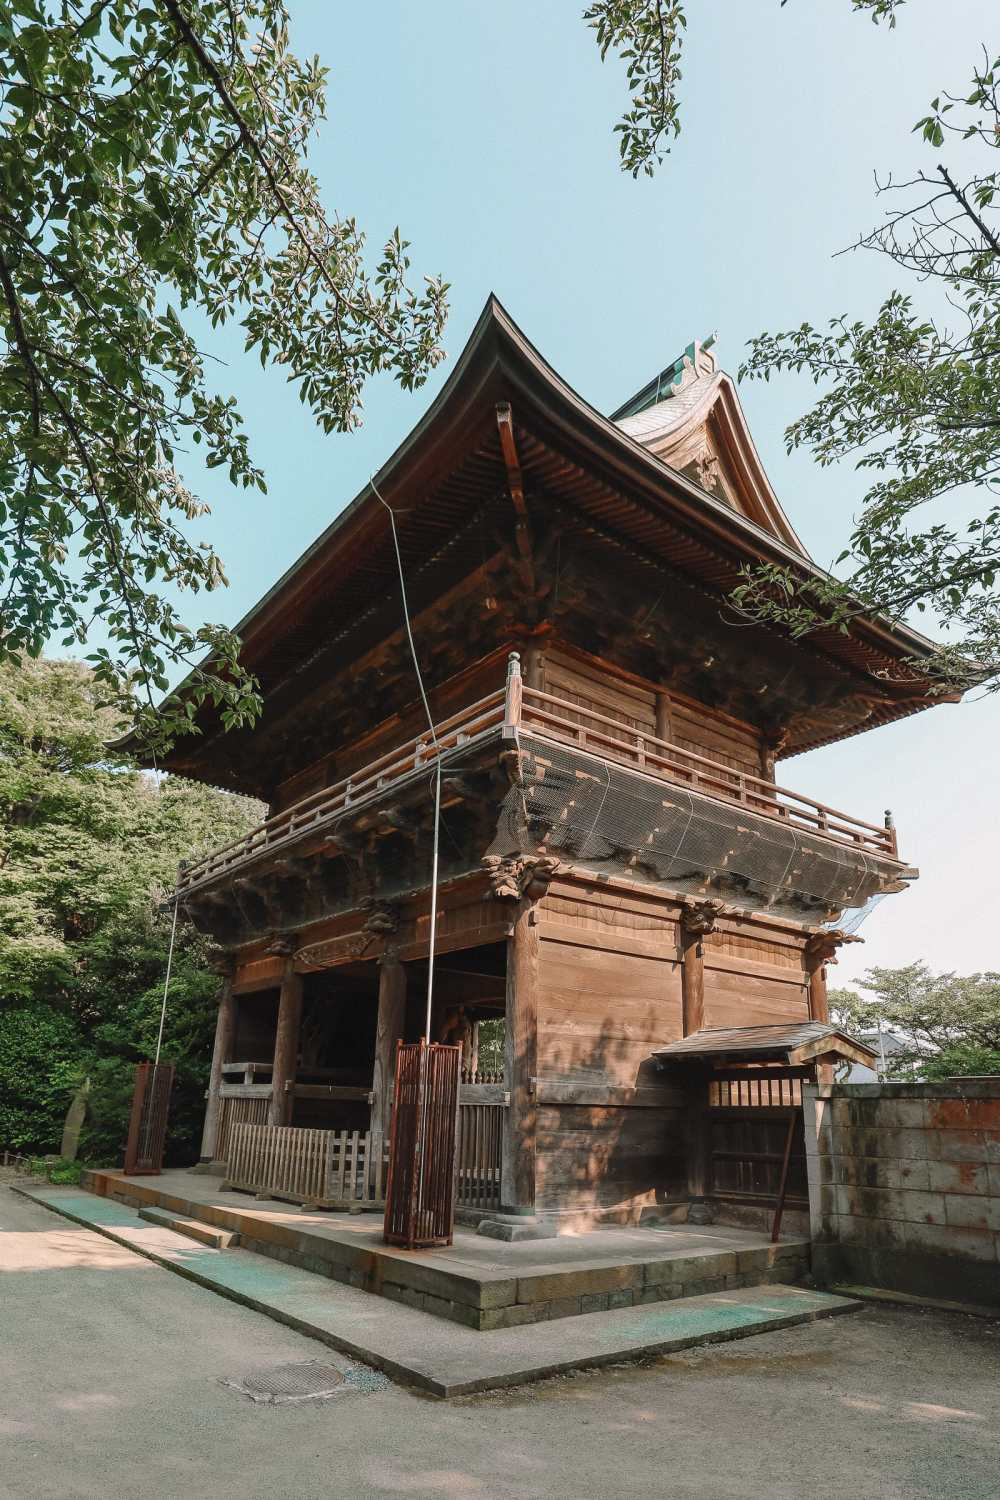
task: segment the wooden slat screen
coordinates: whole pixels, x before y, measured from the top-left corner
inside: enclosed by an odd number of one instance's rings
[[[460,1103],[459,1114],[456,1183],[457,1202],[464,1207],[480,1209],[494,1209],[500,1207],[501,1147],[506,1108],[502,1104],[486,1103]]]

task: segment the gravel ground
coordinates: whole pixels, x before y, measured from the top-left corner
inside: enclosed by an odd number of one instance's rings
[[[705,1500],[840,1500],[994,1500],[1000,1492],[1000,1325],[957,1316],[878,1307],[780,1333],[444,1404],[354,1375],[328,1402],[259,1406],[223,1383],[275,1364],[313,1360],[349,1369],[332,1351],[190,1283],[0,1188],[0,1497],[4,1500],[139,1500],[210,1495],[213,1500],[393,1496],[530,1500],[610,1500],[649,1496]]]

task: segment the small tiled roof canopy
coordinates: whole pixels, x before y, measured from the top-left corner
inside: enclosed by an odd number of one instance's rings
[[[702,1029],[653,1053],[660,1066],[688,1061],[778,1062],[793,1066],[799,1066],[820,1060],[839,1059],[865,1065],[873,1064],[877,1055],[872,1049],[825,1022],[812,1021],[794,1024],[776,1024],[731,1028]]]

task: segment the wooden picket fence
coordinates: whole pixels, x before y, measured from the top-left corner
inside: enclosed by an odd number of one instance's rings
[[[215,1156],[217,1161],[228,1162],[233,1130],[238,1125],[267,1125],[271,1098],[261,1095],[242,1097],[223,1095],[219,1101],[219,1118]]]
[[[348,1208],[380,1205],[384,1200],[384,1163],[372,1161],[370,1133],[255,1124],[234,1124],[230,1133],[227,1186],[327,1208]]]

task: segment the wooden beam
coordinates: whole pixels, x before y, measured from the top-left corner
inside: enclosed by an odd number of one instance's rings
[[[519,1213],[534,1212],[537,1105],[534,1093],[534,1079],[537,1072],[537,1020],[539,939],[534,904],[524,899],[519,902],[507,946],[506,1020],[505,1037],[505,1080],[509,1086],[510,1104],[506,1112],[501,1165],[501,1202],[506,1210]]]
[[[370,1130],[372,1158],[377,1164],[381,1163],[389,1133],[390,1116],[393,1093],[393,1074],[398,1042],[404,1035],[406,994],[406,972],[397,955],[390,952],[379,961],[378,1011],[373,1072]]]
[[[295,972],[293,955],[288,954],[280,991],[272,1075],[272,1089],[269,1122],[274,1125],[289,1124],[293,1097],[286,1089],[286,1084],[295,1082],[302,1002],[302,977]]]

